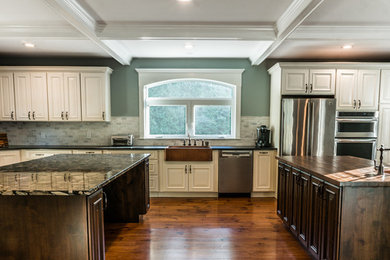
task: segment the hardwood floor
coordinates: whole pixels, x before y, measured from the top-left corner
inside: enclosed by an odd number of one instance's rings
[[[276,214],[276,200],[267,198],[152,198],[150,210],[141,223],[118,224],[106,223],[106,259],[165,259],[169,260],[192,259],[311,259],[298,242],[284,227],[281,221]]]

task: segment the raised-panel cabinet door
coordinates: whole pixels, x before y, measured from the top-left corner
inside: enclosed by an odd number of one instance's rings
[[[15,96],[13,78],[13,74],[11,73],[5,72],[1,72],[0,75],[0,121],[11,121],[16,120],[15,109]]]
[[[30,73],[26,72],[17,72],[15,73],[14,73],[15,95],[16,115],[16,119],[20,121],[28,121],[32,119],[31,114],[31,90],[30,86],[31,82],[30,77]]]
[[[300,207],[299,203],[300,199],[300,188],[299,183],[300,173],[301,172],[296,169],[292,168],[291,177],[291,187],[289,199],[290,199],[291,214],[290,217],[290,229],[292,233],[296,236],[298,236],[298,228],[299,230],[298,223],[298,219]]]
[[[365,111],[378,111],[379,93],[380,70],[359,70],[358,75],[358,89],[357,100],[358,104],[357,106],[358,110]]]
[[[310,196],[309,200],[310,206],[309,204],[308,225],[308,249],[315,259],[319,259],[320,255],[321,240],[322,220],[322,196],[323,182],[319,179],[312,177],[309,186],[309,192]]]
[[[390,104],[390,70],[382,70],[381,73],[381,77],[380,96],[380,103],[383,103]]]
[[[309,92],[310,94],[321,95],[334,95],[335,91],[335,74],[336,74],[334,69],[319,69],[317,70],[310,70],[310,79]]]
[[[81,121],[81,95],[80,80],[79,73],[64,73],[64,78],[65,100],[65,119],[68,121]]]
[[[278,163],[278,180],[277,199],[277,215],[283,220],[284,213],[285,195],[284,195],[286,191],[284,190],[285,184],[285,180],[284,165],[280,163]]]
[[[88,241],[89,245],[89,260],[105,260],[105,253],[104,230],[104,210],[103,193],[101,189],[93,194],[88,197],[88,233],[89,237]]]
[[[48,121],[48,100],[47,87],[46,72],[32,72],[31,75],[31,99],[32,119],[35,121]]]
[[[378,146],[379,147],[383,144],[385,148],[389,148],[390,146],[390,104],[382,104],[380,107],[379,131]],[[390,164],[390,152],[384,152],[384,163],[389,164]],[[379,153],[377,153],[377,159],[379,159]]]
[[[161,181],[161,191],[188,191],[188,165],[183,163],[165,163],[163,167],[163,169]]]
[[[309,88],[308,83],[309,75],[309,71],[306,69],[284,69],[282,73],[282,94],[288,95],[289,94],[308,94]]]
[[[82,106],[82,121],[104,121],[106,116],[105,113],[105,77],[104,73],[81,73],[81,84]]]
[[[310,175],[306,173],[301,171],[301,172],[299,180],[300,191],[299,202],[299,209],[300,209],[297,222],[298,224],[298,238],[301,243],[306,247],[307,247],[308,228],[308,217],[310,200],[309,187],[310,179]]]
[[[159,190],[158,180],[158,176],[149,176],[149,188],[151,192],[158,192]]]
[[[337,70],[336,91],[337,106],[336,107],[338,111],[354,111],[357,106],[357,93],[356,89],[357,79],[357,70]]]
[[[274,160],[271,156],[272,152],[256,151],[254,153],[254,162],[253,173],[254,171],[253,180],[253,192],[262,192],[275,191],[275,185],[274,178],[275,180],[274,169]]]
[[[64,99],[65,95],[64,82],[63,73],[55,72],[47,72],[48,88],[48,101],[49,117],[49,121],[65,121],[65,106]]]
[[[188,189],[189,191],[198,192],[210,192],[214,191],[213,178],[214,180],[213,171],[213,164],[211,163],[190,163],[187,170],[188,172],[189,184]]]

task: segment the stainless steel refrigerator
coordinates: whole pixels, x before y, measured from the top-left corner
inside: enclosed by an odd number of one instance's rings
[[[335,116],[336,110],[336,104],[335,99],[325,98],[282,98],[282,105],[281,132],[281,155],[294,155],[299,156],[310,155],[315,156],[334,155]]]

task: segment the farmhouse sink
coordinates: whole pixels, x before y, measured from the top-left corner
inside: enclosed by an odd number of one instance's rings
[[[165,160],[168,161],[212,161],[212,150],[210,147],[206,146],[167,146],[169,147],[165,149]]]

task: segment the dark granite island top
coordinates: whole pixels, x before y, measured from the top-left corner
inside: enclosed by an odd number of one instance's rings
[[[349,156],[318,156],[320,157],[312,156],[277,156],[276,158],[281,162],[303,170],[332,184],[338,186],[365,186],[369,187],[380,186],[390,186],[390,168],[386,169],[387,174],[380,176],[366,176],[368,175],[376,173],[373,166],[373,161],[365,159]]]
[[[0,167],[0,194],[5,195],[72,195],[81,194],[88,195],[102,188],[129,170],[137,166],[141,162],[150,156],[150,154],[109,155],[99,155],[79,154],[77,155],[55,155],[50,157],[28,161],[7,166]]]

